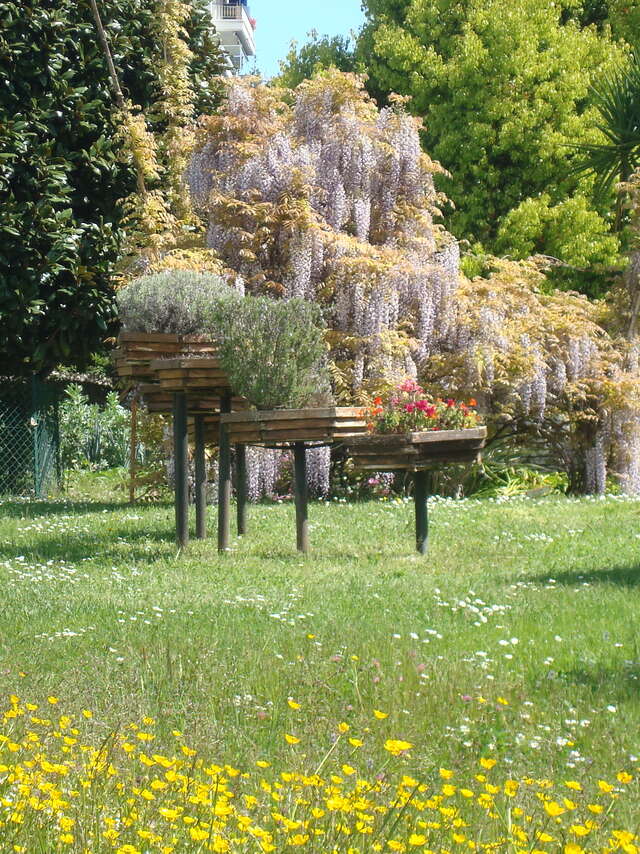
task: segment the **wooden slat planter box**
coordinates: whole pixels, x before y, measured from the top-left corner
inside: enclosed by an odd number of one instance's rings
[[[487,432],[485,426],[458,430],[429,431],[403,434],[369,434],[348,439],[348,451],[353,460],[355,467],[362,470],[389,471],[401,470],[416,471],[432,468],[448,463],[469,462],[476,460],[485,443]]]
[[[329,407],[292,410],[279,410],[236,412],[224,415],[222,421],[228,428],[230,441],[237,444],[282,444],[300,442],[330,442],[366,433],[366,422],[360,407]]]
[[[150,381],[155,378],[150,366],[152,360],[176,356],[204,356],[217,353],[216,344],[211,338],[195,335],[180,335],[161,333],[121,332],[118,337],[118,345],[112,355],[118,375],[124,379],[139,381]]]
[[[230,387],[228,378],[220,367],[218,359],[213,357],[195,358],[155,359],[149,364],[154,378],[158,383],[160,389],[172,392],[197,392],[204,395],[208,392],[215,392],[228,391]]]
[[[204,416],[204,440],[206,445],[216,447],[218,446],[219,440],[220,413]],[[195,424],[194,419],[189,419],[188,426],[188,432],[190,443],[194,443],[196,437]]]
[[[157,383],[142,383],[137,387],[142,397],[142,401],[150,413],[172,414],[174,400],[173,393],[160,388]],[[221,402],[220,396],[209,394],[199,395],[187,395],[187,410],[189,415],[213,413],[219,411]],[[247,403],[241,398],[232,398],[232,409],[247,407]]]

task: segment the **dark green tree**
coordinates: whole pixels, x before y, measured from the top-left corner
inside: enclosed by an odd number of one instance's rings
[[[120,201],[135,189],[135,174],[120,159],[108,76],[88,4],[69,0],[0,0],[0,362],[3,374],[45,373],[59,363],[83,365],[115,328],[113,272],[124,234]],[[151,115],[158,92],[154,66],[157,48],[153,34],[154,0],[104,0],[100,5],[125,94]],[[219,68],[219,52],[212,41],[204,2],[197,0],[189,26],[191,47],[197,55],[192,67],[200,112],[214,109],[218,96],[210,74]]]

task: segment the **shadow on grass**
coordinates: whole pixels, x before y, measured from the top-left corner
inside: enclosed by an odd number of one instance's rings
[[[640,665],[634,663],[626,667],[622,666],[616,668],[599,665],[578,667],[558,672],[555,678],[569,685],[588,690],[593,696],[597,695],[603,701],[614,699],[618,701],[637,700],[640,696]]]
[[[20,555],[36,560],[59,560],[67,562],[75,562],[94,557],[102,561],[122,559],[124,548],[127,562],[142,560],[149,564],[175,553],[175,529],[170,522],[160,527],[156,524],[153,528],[133,531],[115,527],[101,537],[94,532],[86,532],[74,533],[72,528],[64,535],[53,536],[50,531],[39,532],[39,537],[27,543],[8,539],[0,542],[0,558],[6,560],[16,559]],[[145,548],[140,543],[152,543],[153,549]]]
[[[129,510],[134,511],[140,509],[140,505],[131,505],[125,501],[118,502],[116,501],[106,502],[77,500],[71,501],[30,501],[8,501],[0,502],[0,515],[6,518],[34,518],[61,515],[83,515],[105,511]],[[153,507],[168,508],[173,505],[169,502],[153,503]]]
[[[577,586],[585,583],[592,584],[612,584],[624,587],[640,587],[640,563],[634,563],[626,566],[619,566],[594,570],[582,571],[571,571],[533,576],[529,576],[522,580],[538,584],[547,584],[552,578],[556,585]]]

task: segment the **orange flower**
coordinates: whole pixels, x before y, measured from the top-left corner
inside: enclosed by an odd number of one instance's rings
[[[477,402],[475,398],[471,398],[468,402],[468,406],[472,406],[473,407],[477,406]]]
[[[383,402],[381,397],[377,396],[379,397],[374,398],[374,404],[378,406],[382,405]]]

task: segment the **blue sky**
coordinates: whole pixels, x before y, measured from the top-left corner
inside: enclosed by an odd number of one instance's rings
[[[322,35],[348,35],[351,29],[358,29],[363,21],[360,0],[321,0],[317,3],[312,0],[249,0],[251,13],[257,20],[256,38],[257,52],[257,68],[268,78],[279,71],[278,60],[283,59],[288,51],[290,40],[295,39],[300,45],[306,40],[306,34],[314,28]]]

